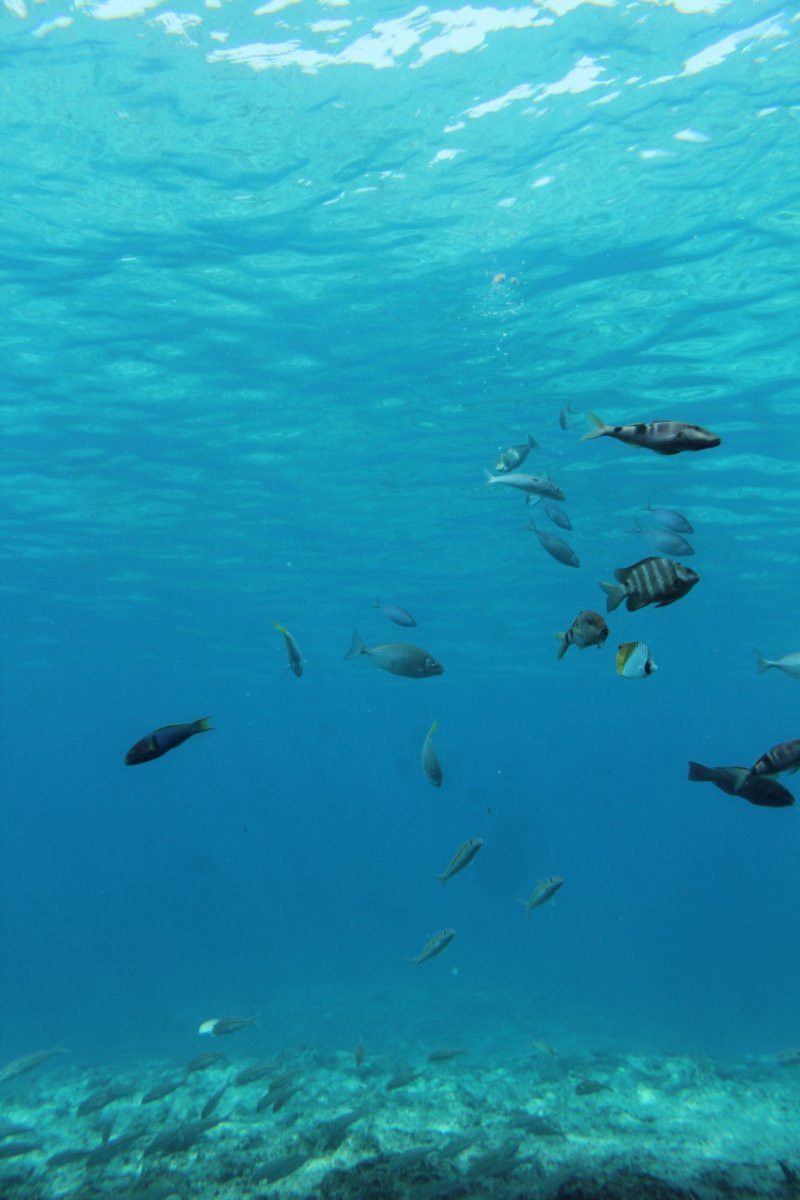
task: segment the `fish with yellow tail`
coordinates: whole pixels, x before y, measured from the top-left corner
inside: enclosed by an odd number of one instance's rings
[[[418,966],[442,953],[447,947],[453,939],[455,935],[455,931],[449,928],[445,928],[431,937],[417,956],[410,960],[414,966],[415,971]]]
[[[438,788],[442,786],[443,778],[443,773],[438,755],[432,739],[438,728],[438,718],[432,724],[425,738],[422,749],[422,764],[425,774],[433,786]]]
[[[128,750],[124,760],[126,765],[136,765],[157,759],[195,735],[212,729],[209,718],[203,718],[192,722],[168,725],[155,730],[141,739]]]
[[[620,568],[614,572],[616,583],[600,580],[600,585],[607,597],[606,606],[608,612],[613,611],[625,600],[628,611],[635,611],[651,604],[661,607],[671,604],[686,595],[699,580],[699,575],[685,564],[661,557],[648,557],[628,567]]]
[[[640,642],[627,642],[619,646],[616,659],[617,674],[626,679],[641,679],[649,677],[658,670],[647,644]]]
[[[526,910],[528,922],[533,910],[553,898],[564,882],[564,878],[559,876],[552,876],[539,881],[536,885],[527,901],[519,901]]]
[[[301,652],[293,636],[287,628],[278,622],[273,622],[274,628],[283,635],[286,645],[289,669],[298,677],[302,676],[303,670],[303,660]]]
[[[601,615],[591,610],[583,610],[577,616],[570,627],[564,632],[559,632],[554,635],[559,642],[558,655],[559,659],[563,658],[570,646],[574,645],[581,649],[591,646],[602,647],[608,636],[609,631],[605,620]]]
[[[648,449],[660,454],[670,456],[686,451],[698,451],[718,447],[722,438],[699,426],[672,420],[624,425],[608,425],[596,413],[589,412],[586,417],[596,427],[581,437],[582,442],[607,436],[636,447]]]

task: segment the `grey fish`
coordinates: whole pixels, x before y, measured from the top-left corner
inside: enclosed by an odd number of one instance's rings
[[[694,528],[685,516],[678,511],[655,506],[649,503],[646,507],[658,524],[679,533],[685,533],[690,534],[694,532]]]
[[[781,1066],[800,1066],[800,1048],[792,1048],[790,1049],[781,1051],[776,1054],[776,1062]]]
[[[663,455],[672,455],[685,451],[697,451],[718,447],[722,443],[719,437],[699,426],[678,421],[659,421],[626,425],[609,425],[591,411],[586,417],[597,427],[582,437],[583,441],[609,436],[626,444],[648,449]]]
[[[451,929],[446,928],[431,937],[416,958],[411,960],[414,965],[415,969],[422,963],[440,954],[444,951],[455,936],[455,931]]]
[[[41,1151],[41,1147],[40,1143],[31,1141],[5,1141],[0,1144],[0,1160],[4,1160],[14,1158]]]
[[[88,1115],[100,1111],[108,1105],[121,1099],[129,1097],[134,1091],[133,1087],[123,1084],[113,1084],[92,1093],[81,1102],[76,1111],[79,1116]]]
[[[433,737],[438,729],[438,718],[432,724],[425,738],[422,749],[422,763],[424,772],[434,787],[441,787],[443,780],[443,774],[439,758],[433,742]]]
[[[794,772],[800,769],[800,738],[775,745],[767,752],[758,759],[751,769],[751,774],[757,776],[769,776],[778,774],[785,771]]]
[[[201,1111],[201,1121],[211,1117],[218,1107],[227,1090],[227,1083],[210,1096],[206,1101]]]
[[[144,1105],[152,1103],[164,1098],[177,1090],[184,1085],[185,1080],[168,1080],[154,1086],[143,1095],[140,1104]]]
[[[68,1052],[62,1044],[45,1050],[16,1058],[8,1063],[0,1069],[0,1083],[15,1078],[28,1072],[54,1057]]]
[[[600,649],[607,639],[609,631],[606,623],[602,616],[592,610],[582,610],[576,617],[569,629],[564,632],[559,632],[554,635],[559,641],[558,659],[562,659],[570,645],[575,645],[580,649],[595,645]]]
[[[437,876],[443,887],[448,880],[468,866],[476,856],[483,844],[482,838],[472,837],[458,847],[444,872]]]
[[[303,672],[303,660],[302,655],[296,641],[293,636],[287,628],[281,624],[273,622],[274,628],[280,632],[284,637],[287,651],[289,669],[298,677],[302,676]]]
[[[538,529],[534,523],[530,520],[530,529],[537,537],[543,548],[554,558],[566,566],[579,567],[580,563],[573,549],[561,538],[547,531]]]
[[[299,1090],[297,1086],[290,1084],[277,1091],[271,1092],[267,1092],[271,1100],[271,1105],[273,1113],[279,1112],[282,1108],[286,1106],[293,1097]]]
[[[256,1172],[253,1178],[256,1182],[269,1184],[276,1183],[294,1173],[307,1163],[312,1155],[296,1152],[287,1154],[271,1160]]]
[[[106,1164],[128,1151],[131,1147],[143,1137],[143,1132],[140,1130],[121,1135],[92,1150],[87,1158],[87,1166],[101,1166]]]
[[[187,1075],[207,1070],[211,1067],[221,1063],[227,1063],[227,1059],[225,1055],[219,1052],[207,1052],[196,1056],[187,1064],[186,1069]]]
[[[520,901],[527,913],[527,919],[529,920],[533,909],[543,905],[552,898],[564,883],[563,877],[553,876],[539,881],[536,885],[527,901]]]
[[[566,530],[572,530],[572,525],[568,515],[560,505],[546,498],[542,500],[542,509],[550,520],[557,526]]]
[[[642,537],[656,549],[665,554],[683,556],[694,555],[694,550],[690,543],[679,533],[659,526],[645,527],[637,519],[632,532]]]
[[[382,603],[378,597],[373,607],[379,609],[385,617],[394,623],[403,627],[416,627],[417,622],[411,614],[406,610],[398,606]]]
[[[238,1073],[234,1080],[234,1086],[239,1087],[247,1085],[261,1080],[275,1071],[275,1064],[271,1062],[264,1062],[252,1065],[244,1069]]]
[[[354,630],[350,648],[345,656],[346,661],[365,655],[370,657],[377,666],[390,673],[411,678],[429,677],[444,674],[444,669],[440,663],[424,649],[408,643],[393,643],[383,644],[368,648],[358,632]]]
[[[388,1080],[385,1091],[389,1092],[403,1088],[418,1080],[424,1072],[410,1068],[406,1068],[397,1072]]]
[[[148,1144],[144,1151],[146,1157],[158,1156],[163,1157],[184,1152],[192,1147],[205,1132],[215,1127],[221,1123],[221,1119],[213,1117],[185,1122],[178,1126],[161,1132]]]
[[[31,1126],[11,1120],[0,1119],[0,1140],[17,1136],[32,1134],[34,1131]]]
[[[364,1106],[348,1111],[330,1120],[319,1123],[311,1132],[315,1149],[318,1154],[332,1153],[340,1147],[348,1135],[351,1126],[363,1116],[366,1110]]]
[[[459,1047],[443,1047],[432,1051],[427,1057],[428,1063],[437,1063],[449,1061],[453,1059],[464,1055],[468,1052],[463,1048]]]
[[[89,1149],[78,1148],[74,1148],[57,1152],[49,1157],[46,1166],[53,1168],[74,1164],[87,1158],[91,1152]]]
[[[257,1024],[256,1017],[250,1018],[229,1017],[223,1018],[211,1019],[202,1023],[198,1031],[199,1034],[208,1034],[214,1036],[222,1036],[229,1035]]]
[[[495,465],[495,470],[499,472],[508,472],[522,465],[528,456],[531,449],[538,448],[538,444],[530,434],[526,443],[513,446],[501,452]]]
[[[648,557],[629,567],[617,569],[614,574],[618,584],[600,580],[600,585],[607,596],[607,611],[614,611],[625,598],[628,611],[635,611],[655,602],[658,608],[671,604],[687,594],[699,580],[697,573],[684,564],[660,557]]]
[[[762,673],[772,668],[777,669],[794,678],[800,678],[800,652],[794,652],[786,655],[776,660],[769,660],[765,658],[756,650],[755,652],[758,659],[758,670]]]
[[[569,427],[569,415],[575,412],[574,411],[569,403],[561,408],[559,415],[559,423],[560,427],[563,431],[567,431]]]
[[[574,1091],[576,1095],[589,1095],[596,1094],[602,1091],[611,1090],[609,1084],[590,1079],[579,1080],[575,1087]]]
[[[758,775],[752,775],[748,768],[738,766],[709,767],[690,761],[688,775],[690,781],[710,782],[727,794],[740,796],[753,805],[764,807],[788,807],[794,804],[794,798],[790,791],[776,780]]]
[[[525,492],[528,496],[535,495],[557,500],[564,500],[564,495],[560,488],[551,480],[545,477],[520,473],[496,476],[491,474],[488,470],[484,470],[487,485],[503,485]]]

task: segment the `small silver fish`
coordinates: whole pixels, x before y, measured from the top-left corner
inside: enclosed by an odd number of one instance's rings
[[[531,449],[538,449],[538,444],[530,434],[526,443],[513,446],[501,452],[495,465],[495,470],[499,472],[508,472],[523,464],[528,456]]]
[[[298,677],[302,676],[303,670],[303,662],[302,655],[296,642],[293,636],[286,627],[274,621],[274,628],[280,632],[284,637],[287,651],[289,668]]]
[[[469,865],[482,847],[483,843],[482,838],[472,837],[458,847],[444,872],[436,876],[444,887],[446,882]]]
[[[530,520],[530,529],[537,537],[543,548],[554,558],[566,566],[579,567],[580,563],[573,549],[562,539],[556,535],[540,529]]]
[[[649,502],[646,508],[659,525],[677,532],[690,534],[694,532],[694,528],[685,516],[678,511],[654,506]]]
[[[443,780],[443,773],[436,749],[433,743],[433,735],[438,731],[438,719],[433,722],[427,734],[422,747],[422,763],[424,772],[434,787],[441,787]]]
[[[627,642],[619,646],[616,661],[617,672],[621,677],[631,679],[643,679],[651,675],[658,669],[652,658],[651,653],[647,645],[641,642]]]
[[[554,634],[560,643],[557,658],[562,659],[570,645],[575,645],[580,649],[595,645],[599,648],[604,644],[609,632],[606,622],[601,615],[591,610],[583,610],[576,617],[568,630]]]
[[[415,627],[417,623],[412,615],[406,610],[398,606],[382,603],[378,597],[373,607],[379,609],[385,617],[396,624],[405,627]]]
[[[587,417],[596,427],[580,439],[585,441],[608,436],[627,444],[652,450],[663,455],[672,455],[685,451],[697,451],[717,447],[722,443],[718,436],[699,426],[678,421],[660,421],[611,426],[607,424],[594,413],[588,412]]]
[[[662,553],[670,555],[685,556],[694,555],[694,550],[690,543],[678,532],[658,526],[645,527],[637,519],[632,532],[644,538],[649,544]]]
[[[568,515],[558,504],[546,499],[542,499],[542,509],[550,520],[558,527],[568,530],[572,530],[572,525]]]
[[[420,678],[444,674],[444,668],[435,658],[422,648],[406,643],[389,643],[368,648],[358,632],[354,630],[350,648],[345,656],[346,660],[355,659],[363,655],[369,657],[380,668],[390,673],[411,678]]]
[[[562,407],[559,414],[559,423],[560,427],[563,431],[567,431],[569,427],[569,415],[574,413],[574,410],[568,402],[567,404]]]
[[[607,596],[607,611],[613,611],[625,600],[628,611],[636,611],[654,602],[659,608],[671,604],[686,595],[699,580],[697,573],[682,563],[659,557],[647,557],[629,567],[619,568],[614,572],[617,583],[600,580],[600,586]]]
[[[539,881],[536,885],[527,901],[519,901],[526,909],[528,921],[533,909],[544,904],[552,898],[564,883],[563,877],[557,876],[552,876]]]
[[[564,495],[560,488],[551,480],[545,477],[521,473],[513,473],[506,475],[492,475],[488,470],[484,470],[487,486],[496,485],[502,485],[522,491],[529,496],[534,495],[542,496],[557,500],[564,500]]]
[[[762,673],[772,668],[778,669],[787,675],[791,677],[800,679],[800,652],[794,652],[786,655],[776,660],[769,660],[765,658],[756,650],[755,652],[758,659],[758,670]]]
[[[452,929],[446,928],[431,937],[418,955],[410,961],[414,964],[415,969],[422,963],[442,953],[453,939],[456,932]]]

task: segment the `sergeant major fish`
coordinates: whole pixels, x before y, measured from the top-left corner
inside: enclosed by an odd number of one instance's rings
[[[466,868],[473,860],[483,845],[482,838],[472,837],[458,847],[444,872],[436,876],[443,886],[455,875]]]
[[[800,652],[794,652],[786,655],[776,660],[769,660],[765,658],[756,650],[759,672],[764,672],[772,668],[777,669],[789,676],[795,678],[800,678]]]
[[[573,549],[562,539],[556,535],[544,530],[540,530],[531,520],[529,528],[536,536],[544,550],[555,559],[564,565],[577,568],[581,565]]]
[[[303,659],[299,648],[293,636],[286,627],[274,621],[274,628],[280,632],[284,637],[287,651],[289,669],[298,677],[302,676],[303,670]]]
[[[135,765],[151,761],[158,758],[180,745],[195,734],[212,730],[208,718],[203,718],[190,723],[169,725],[159,728],[138,741],[125,755],[125,765]]]
[[[538,449],[538,444],[530,434],[526,443],[513,446],[501,452],[495,465],[495,470],[502,473],[510,471],[521,465],[527,458],[531,449]]]
[[[627,642],[619,646],[616,661],[617,672],[621,677],[631,679],[641,679],[649,677],[658,669],[646,644],[641,642]]]
[[[539,881],[536,885],[527,901],[520,901],[527,913],[527,920],[529,920],[533,909],[544,904],[552,898],[564,883],[563,877],[557,876],[552,876]]]
[[[654,602],[659,608],[671,604],[687,594],[699,580],[697,573],[682,563],[659,557],[648,557],[629,567],[617,569],[614,574],[618,584],[600,580],[600,585],[607,596],[607,611],[613,611],[625,600],[628,611],[636,611]]]
[[[689,762],[688,777],[690,781],[710,782],[727,794],[740,796],[753,805],[765,807],[788,807],[794,805],[794,797],[788,789],[775,780],[762,776],[753,776],[748,768],[739,766],[708,767],[695,762]]]
[[[547,497],[554,500],[564,500],[564,495],[559,486],[546,477],[520,473],[504,475],[492,475],[488,470],[484,470],[487,486],[496,485],[502,485],[522,491],[529,496],[534,495]]]
[[[424,740],[421,757],[424,772],[434,787],[441,787],[443,780],[443,774],[439,758],[432,739],[438,728],[438,720],[434,720]]]
[[[421,678],[444,674],[444,668],[435,658],[422,648],[406,643],[389,643],[368,648],[358,632],[354,630],[350,648],[345,656],[346,661],[365,655],[370,657],[377,666],[390,673],[411,678]]]
[[[446,928],[431,937],[417,956],[411,961],[416,969],[420,964],[442,953],[453,939],[456,931]]]
[[[608,436],[627,444],[652,450],[663,455],[672,455],[685,451],[697,451],[716,447],[721,444],[721,438],[699,426],[678,421],[659,421],[626,425],[608,425],[594,413],[587,413],[587,417],[597,427],[583,436],[582,441]]]
[[[601,615],[591,610],[582,610],[577,616],[570,627],[565,631],[554,634],[560,643],[557,658],[562,659],[570,646],[574,645],[581,649],[591,646],[602,647],[609,634],[608,626]]]

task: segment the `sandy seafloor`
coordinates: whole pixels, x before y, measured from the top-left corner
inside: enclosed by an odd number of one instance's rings
[[[437,1012],[435,1005],[380,994],[361,1010],[342,997],[318,1009],[312,1031],[301,1007],[285,1003],[253,1028],[219,1040],[185,1036],[174,1053],[64,1054],[0,1087],[0,1199],[5,1200],[89,1200],[105,1196],[128,1200],[233,1200],[238,1197],[402,1198],[479,1197],[676,1200],[682,1197],[800,1197],[800,1066],[781,1066],[772,1052],[710,1057],[692,1049],[636,1047],[637,1034],[605,1036],[600,1021],[583,1029],[553,1016],[538,1022],[535,1011],[495,1021],[488,993],[457,1021]],[[285,1088],[296,1088],[278,1111],[255,1109],[275,1078],[297,1071]],[[95,1113],[76,1114],[86,1097],[110,1085],[131,1091]],[[195,1054],[221,1050],[229,1060],[186,1076],[185,1065]],[[205,1102],[227,1084],[213,1117],[220,1122],[202,1131],[197,1122]],[[183,1081],[173,1094],[143,1106],[142,1095],[155,1084]],[[240,1071],[259,1063],[272,1064],[263,1078],[243,1086],[234,1082]],[[429,1053],[448,1046],[467,1052],[444,1062],[428,1062]],[[93,1152],[61,1166],[47,1160],[71,1150]],[[388,1083],[408,1070],[419,1076],[390,1090]],[[363,1043],[364,1060],[357,1066],[354,1051]],[[7,1157],[9,1145],[28,1151]]]

